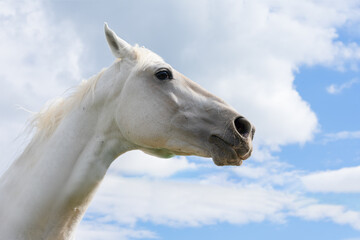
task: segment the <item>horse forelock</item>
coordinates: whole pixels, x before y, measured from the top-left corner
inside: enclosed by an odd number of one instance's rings
[[[133,47],[135,51],[137,62],[136,67],[135,65],[136,70],[142,71],[146,71],[149,67],[151,67],[155,64],[165,63],[163,62],[165,61],[161,57],[150,50],[144,47],[140,47],[137,45]]]

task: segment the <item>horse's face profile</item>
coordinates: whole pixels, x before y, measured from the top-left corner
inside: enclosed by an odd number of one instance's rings
[[[121,39],[111,30],[106,25],[105,30],[109,45],[114,55],[121,60],[117,61],[119,73],[115,82],[121,83],[116,99],[116,106],[115,121],[124,139],[134,148],[162,157],[169,157],[173,155],[194,155],[206,157],[212,157],[216,165],[239,165],[251,155],[253,138],[255,130],[251,123],[239,114],[222,100],[208,92],[192,81],[174,69],[156,54],[145,48],[131,46]]]

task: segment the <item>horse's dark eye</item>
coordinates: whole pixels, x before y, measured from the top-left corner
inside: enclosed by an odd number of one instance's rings
[[[166,69],[163,69],[155,73],[156,78],[160,80],[168,80],[172,79],[172,75],[170,71]]]

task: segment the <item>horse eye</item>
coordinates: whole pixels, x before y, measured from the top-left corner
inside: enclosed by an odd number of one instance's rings
[[[160,80],[168,80],[172,79],[172,75],[170,71],[166,69],[163,69],[155,73],[156,78]]]

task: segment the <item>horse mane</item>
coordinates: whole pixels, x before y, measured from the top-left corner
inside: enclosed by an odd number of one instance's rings
[[[87,95],[92,94],[93,96],[96,85],[98,81],[105,69],[102,69],[99,73],[91,77],[87,80],[83,80],[80,85],[74,88],[75,90],[72,91],[69,96],[61,97],[52,100],[47,103],[43,109],[33,115],[29,122],[29,126],[30,130],[36,129],[35,136],[34,138],[39,137],[48,137],[54,132],[66,115],[70,112],[77,106],[78,106]]]

